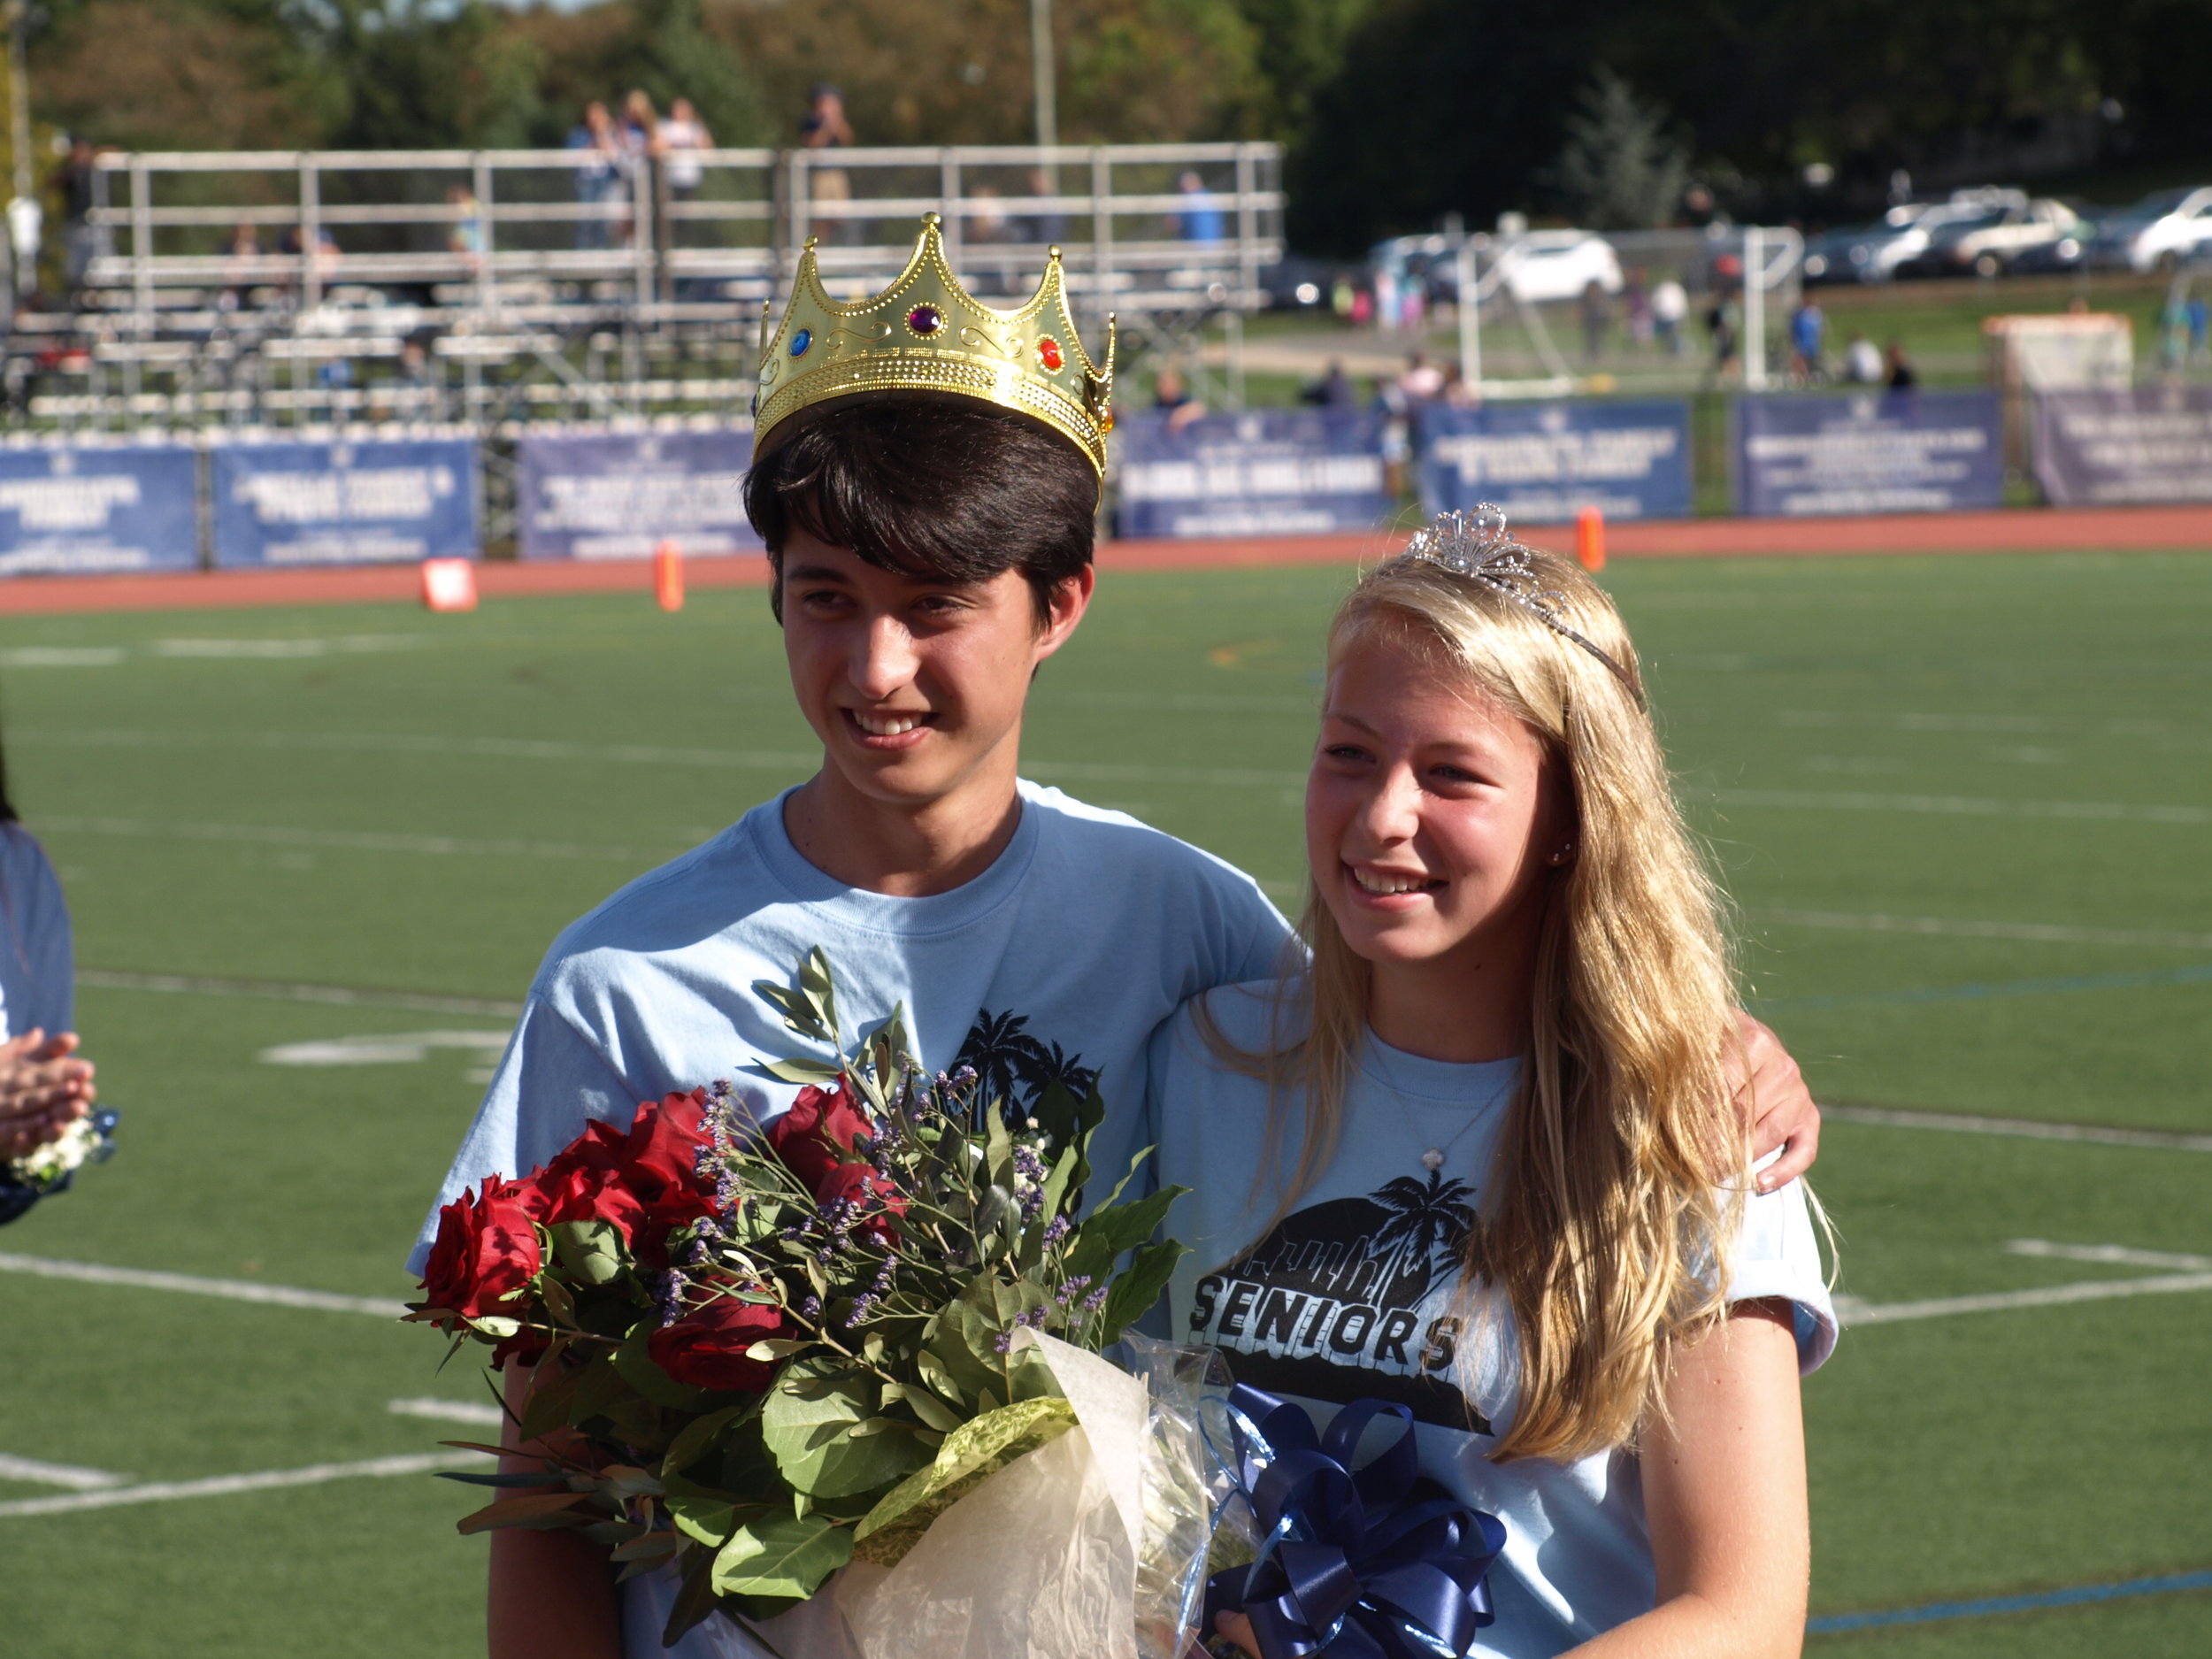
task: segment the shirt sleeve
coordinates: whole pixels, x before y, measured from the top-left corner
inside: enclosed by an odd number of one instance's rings
[[[58,877],[42,846],[27,832],[16,831],[25,846],[27,872],[17,923],[19,946],[27,960],[32,997],[23,1022],[12,1025],[12,1035],[38,1025],[50,1034],[74,1030],[73,990],[73,944],[71,923]]]
[[[1725,1297],[1730,1303],[1762,1300],[1783,1300],[1791,1303],[1801,1375],[1809,1374],[1827,1360],[1838,1340],[1838,1324],[1823,1264],[1809,1193],[1801,1181],[1793,1180],[1773,1193],[1752,1196],[1744,1206],[1742,1226]]]
[[[1248,876],[1242,878],[1243,889],[1237,914],[1238,930],[1242,941],[1241,951],[1224,983],[1237,984],[1279,977],[1288,970],[1285,950],[1297,949],[1295,931],[1281,912]]]
[[[549,1163],[595,1119],[627,1125],[638,1107],[633,1089],[592,1042],[534,991],[469,1130],[421,1228],[407,1266],[419,1277],[436,1234],[441,1210],[491,1175],[515,1179]]]

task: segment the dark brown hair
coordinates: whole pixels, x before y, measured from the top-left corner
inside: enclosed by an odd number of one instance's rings
[[[1042,619],[1056,586],[1078,575],[1093,557],[1099,484],[1090,461],[1070,442],[1026,417],[966,398],[903,393],[843,400],[828,406],[756,460],[743,488],[749,518],[764,541],[776,578],[771,601],[780,620],[781,553],[795,528],[885,570],[968,582],[985,582],[1008,570],[1019,570],[1031,585]]]

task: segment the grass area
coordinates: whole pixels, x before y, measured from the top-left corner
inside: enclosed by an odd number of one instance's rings
[[[6,1251],[380,1296],[407,1293],[400,1260],[479,1092],[480,1050],[431,1046],[421,1062],[311,1068],[265,1063],[272,1046],[382,1033],[497,1033],[497,1015],[389,1005],[427,995],[512,1002],[557,929],[602,895],[809,771],[807,732],[788,705],[778,641],[757,592],[703,592],[673,618],[634,597],[511,600],[457,618],[396,608],[0,619],[12,792],[64,870],[88,971],[368,988],[358,1005],[88,985],[80,1021],[125,1125],[121,1156],[0,1237]],[[1742,911],[1747,988],[1831,1100],[2201,1134],[2212,1132],[2200,1066],[2212,959],[2211,559],[2138,557],[1617,564],[1609,573],[1649,662],[1671,754]],[[2212,1566],[2212,1333],[2200,1292],[1863,1326],[1809,1387],[1819,1613],[1900,1607]],[[461,1655],[480,1650],[482,1545],[450,1532],[468,1494],[418,1473],[33,1518],[0,1516],[12,1567],[10,1629],[27,1654]],[[392,1415],[394,1398],[483,1399],[472,1371],[438,1371],[435,1340],[365,1317],[0,1274],[9,1338],[0,1452],[167,1481],[417,1453],[468,1430]],[[1030,772],[1141,816],[1244,864],[1290,903],[1299,884],[1298,781],[1310,737],[1318,634],[1343,572],[1300,571],[1113,575],[1083,634],[1038,681]],[[2012,1238],[2212,1255],[2211,1156],[2197,1151],[1964,1135],[1836,1121],[1817,1177],[1843,1236],[1846,1289],[1878,1304],[2127,1278],[2147,1270],[2007,1254]],[[1816,1638],[1816,1652],[1937,1656],[2197,1654],[2212,1643],[2212,1597],[2184,1596]],[[111,647],[103,665],[40,666],[19,650]],[[53,1489],[0,1481],[0,1502]]]

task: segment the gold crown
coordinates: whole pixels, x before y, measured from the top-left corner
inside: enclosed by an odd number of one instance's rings
[[[1061,250],[1053,246],[1040,288],[1025,304],[1009,313],[986,307],[968,293],[945,259],[939,214],[926,213],[912,257],[892,286],[876,297],[845,305],[832,300],[820,281],[813,237],[804,244],[793,296],[780,326],[763,348],[753,407],[757,452],[774,428],[798,411],[839,398],[891,390],[947,393],[977,398],[1041,420],[1079,447],[1102,475],[1111,413],[1115,324],[1110,313],[1103,368],[1094,365],[1079,342],[1065,299]]]

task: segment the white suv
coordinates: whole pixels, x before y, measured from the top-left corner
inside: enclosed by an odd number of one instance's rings
[[[2212,253],[2212,186],[2173,189],[2154,195],[2133,206],[2101,219],[2090,255],[2096,265],[2142,273],[2172,269],[2176,265]]]

